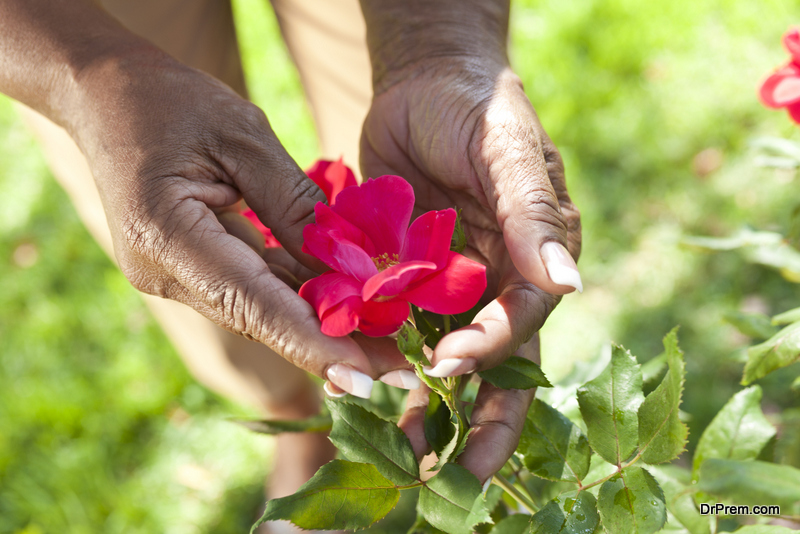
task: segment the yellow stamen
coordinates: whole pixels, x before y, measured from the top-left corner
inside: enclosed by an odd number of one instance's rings
[[[388,268],[399,263],[398,254],[385,253],[381,255],[376,257],[371,257],[374,263],[379,272],[383,271]]]

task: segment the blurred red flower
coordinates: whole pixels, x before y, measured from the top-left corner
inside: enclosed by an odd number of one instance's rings
[[[763,103],[770,108],[786,108],[791,118],[795,123],[800,124],[800,33],[796,27],[788,31],[783,38],[783,44],[792,57],[790,61],[770,76],[762,85],[760,91],[760,96]]]
[[[409,225],[415,199],[412,187],[403,178],[396,176],[382,176],[341,192],[332,207],[319,202],[315,208],[316,222],[305,226],[303,251],[323,260],[332,270],[308,281],[301,288],[299,294],[314,307],[322,323],[322,332],[331,336],[344,336],[358,328],[366,335],[376,337],[388,335],[398,330],[410,313],[409,303],[438,314],[453,314],[465,312],[477,303],[487,286],[485,266],[449,250],[456,221],[456,212],[452,209],[426,212]]]

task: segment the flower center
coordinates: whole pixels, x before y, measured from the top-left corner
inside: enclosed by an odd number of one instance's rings
[[[385,253],[379,256],[371,258],[379,272],[383,271],[388,268],[399,263],[398,254]]]

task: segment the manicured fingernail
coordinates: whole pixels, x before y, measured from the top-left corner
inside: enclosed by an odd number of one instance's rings
[[[325,381],[323,385],[324,390],[327,395],[333,398],[340,398],[346,396],[348,392],[340,391],[336,391],[332,388],[338,388],[329,381]]]
[[[484,493],[485,494],[488,490],[491,484],[493,477],[493,475],[487,479],[483,485],[482,489],[482,493]]]
[[[576,264],[572,257],[564,246],[554,241],[550,241],[541,246],[540,253],[545,264],[549,278],[556,284],[569,286],[574,288],[579,292],[583,291],[582,281]]]
[[[355,396],[363,398],[370,398],[373,385],[373,381],[369,376],[343,364],[338,363],[331,366],[326,373],[326,378],[341,389]]]
[[[462,375],[474,371],[477,366],[476,360],[472,358],[450,358],[441,361],[432,368],[423,367],[424,373],[429,376],[442,378]]]
[[[404,389],[411,390],[418,389],[421,384],[420,380],[414,372],[406,370],[396,370],[387,373],[380,377],[379,380],[388,385]]]

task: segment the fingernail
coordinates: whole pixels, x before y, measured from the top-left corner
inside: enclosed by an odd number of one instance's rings
[[[373,385],[373,380],[365,374],[355,370],[344,364],[338,363],[331,366],[326,373],[326,378],[339,388],[355,396],[368,399],[370,397]]]
[[[341,391],[343,392],[336,391],[332,388],[338,388],[329,381],[325,381],[323,385],[324,390],[327,395],[333,398],[340,398],[346,396],[348,392]]]
[[[462,375],[474,371],[477,366],[476,360],[472,358],[450,358],[441,361],[432,368],[423,367],[424,373],[429,376],[442,378]]]
[[[545,264],[549,278],[556,284],[569,286],[574,288],[579,292],[583,291],[582,281],[576,264],[572,257],[564,246],[559,243],[550,241],[541,246],[540,253]]]
[[[482,493],[485,494],[488,490],[490,486],[493,479],[493,475],[487,479],[483,485],[482,489]]]
[[[380,377],[379,380],[388,385],[404,389],[411,390],[418,389],[421,384],[420,380],[414,372],[406,370],[396,370],[387,373]]]

